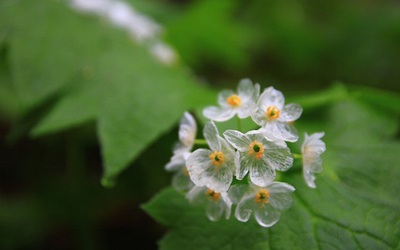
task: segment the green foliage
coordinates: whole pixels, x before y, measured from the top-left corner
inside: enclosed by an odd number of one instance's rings
[[[172,231],[159,242],[161,249],[177,249],[181,248],[194,249],[328,249],[332,248],[347,249],[398,249],[400,242],[400,200],[397,194],[400,183],[400,157],[398,153],[400,149],[400,143],[388,140],[394,136],[398,126],[395,114],[390,116],[381,109],[376,109],[353,98],[345,98],[325,107],[326,117],[318,121],[317,130],[327,132],[323,139],[327,145],[327,150],[323,156],[324,172],[317,176],[317,189],[308,188],[303,179],[298,162],[286,175],[281,175],[282,181],[292,184],[296,187],[294,205],[288,210],[284,212],[279,223],[269,229],[262,228],[253,221],[248,223],[241,223],[232,218],[227,221],[211,222],[206,219],[204,207],[192,207],[182,195],[171,190],[166,190],[160,193],[143,208],[158,221],[172,228]],[[307,121],[299,120],[298,125],[301,131],[308,127]],[[308,114],[306,109],[305,120]]]
[[[3,11],[6,34],[12,79],[16,94],[23,106],[23,110],[30,110],[51,98],[55,98],[56,102],[49,112],[42,117],[32,131],[32,135],[37,136],[60,131],[94,119],[98,123],[98,133],[102,147],[104,166],[104,184],[110,183],[142,151],[153,141],[175,124],[185,110],[203,105],[209,95],[207,90],[196,85],[196,80],[184,69],[178,65],[169,67],[161,64],[153,58],[144,46],[137,45],[127,36],[120,31],[109,27],[107,23],[99,23],[99,18],[89,18],[81,16],[68,10],[65,4],[48,1],[21,1],[20,3],[7,6]]]

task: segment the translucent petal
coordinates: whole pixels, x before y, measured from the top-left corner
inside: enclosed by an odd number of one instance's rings
[[[279,220],[280,216],[280,212],[271,206],[267,204],[263,206],[255,206],[254,213],[255,211],[255,217],[258,224],[264,227],[270,227],[277,223]]]
[[[174,153],[174,154],[171,158],[170,162],[167,163],[165,167],[166,170],[169,171],[176,171],[182,168],[182,167],[186,165],[185,159],[185,155],[183,151],[182,152]]]
[[[282,210],[289,208],[292,204],[293,203],[293,199],[290,194],[291,193],[270,193],[270,205],[277,209]]]
[[[264,187],[271,183],[274,179],[276,174],[274,169],[266,163],[263,159],[259,159],[257,160],[253,160],[250,169],[250,178],[251,182],[252,182],[257,185],[257,186]]]
[[[248,186],[250,185],[235,185],[231,186],[228,192],[229,197],[234,204],[238,204],[241,200],[244,197],[252,193],[252,189]]]
[[[260,126],[264,126],[266,123],[266,115],[265,110],[263,110],[258,107],[256,107],[256,108],[252,114],[251,115],[252,120],[258,125]]]
[[[218,104],[222,107],[230,107],[228,103],[227,102],[227,98],[234,94],[235,94],[235,92],[231,90],[223,90],[219,93],[218,98]]]
[[[280,116],[278,120],[284,122],[289,122],[297,120],[301,115],[303,110],[301,106],[297,104],[292,104],[294,103],[286,105],[285,106],[281,111]]]
[[[221,147],[221,151],[225,154],[225,158],[233,159],[235,154],[235,151],[231,144],[227,143],[229,142],[223,138],[219,136],[218,137],[219,141],[220,140]]]
[[[260,86],[257,82],[254,86],[253,99],[257,104],[258,99],[260,95]]]
[[[222,200],[217,201],[211,200],[209,200],[206,207],[206,214],[208,218],[212,221],[219,221],[224,211],[226,206]]]
[[[315,180],[316,178],[312,171],[307,170],[304,168],[303,169],[303,176],[307,185],[311,188],[316,188]]]
[[[260,96],[258,101],[258,105],[265,113],[265,111],[268,106],[275,106],[279,109],[281,110],[284,106],[285,99],[282,93],[282,92],[279,91],[274,89],[273,87],[268,87],[270,88],[265,89],[263,93]]]
[[[238,180],[242,180],[247,174],[249,172],[249,168],[252,166],[252,162],[254,158],[250,156],[247,152],[237,152],[238,157],[239,159],[236,165],[236,177]]]
[[[253,84],[250,79],[242,79],[239,83],[238,90],[238,94],[242,100],[242,102],[249,101],[247,100],[252,100],[253,94],[255,90]],[[254,103],[257,100],[253,100]]]
[[[206,181],[204,183],[207,187],[217,192],[226,192],[229,188],[232,182],[233,178],[233,173],[234,169],[233,168],[234,166],[230,164],[224,164],[221,166],[214,166],[214,164],[212,168],[207,169],[203,176]]]
[[[206,124],[203,131],[203,134],[209,146],[213,151],[217,150],[217,151],[221,150],[221,145],[220,141],[218,137],[219,136],[217,128],[214,123],[214,122],[211,121]]]
[[[305,139],[302,145],[303,163],[303,175],[307,185],[312,188],[316,188],[315,181],[315,177],[314,173],[318,173],[322,171],[322,163],[321,154],[326,150],[326,146],[324,142],[320,140],[324,135],[323,131],[322,133],[315,133],[309,136],[305,133]]]
[[[294,192],[295,190],[295,188],[289,184],[282,182],[272,182],[268,187],[269,192],[272,193],[287,193]]]
[[[181,170],[176,172],[173,177],[172,180],[172,186],[175,190],[180,191],[187,191],[191,189],[194,185],[189,176],[185,174],[185,172],[183,168]]]
[[[255,108],[256,107],[254,103],[243,103],[241,107],[236,110],[237,113],[239,118],[242,119],[249,117],[254,112]]]
[[[288,147],[280,147],[274,143],[272,142],[267,142],[266,145],[265,152],[265,156],[264,154],[265,159],[271,166],[273,168],[276,170],[282,171],[286,171],[292,166],[293,162],[293,157]]]
[[[183,145],[184,145],[191,148],[193,146],[197,131],[197,126],[195,121],[193,117],[190,113],[187,112],[186,111],[180,121],[179,136],[179,138]]]
[[[280,122],[278,121],[275,123],[278,129],[278,131],[276,135],[277,139],[281,139],[285,141],[294,142],[296,142],[298,139],[298,133],[296,128],[288,123],[284,122]]]
[[[245,152],[243,151],[247,151],[249,146],[252,142],[242,133],[240,131],[234,130],[226,130],[223,134],[226,140],[234,147],[240,151]]]
[[[207,192],[207,188],[203,186],[194,186],[186,195],[186,197],[192,205],[193,204],[200,204],[205,202],[206,200],[206,198],[205,193]]]
[[[186,162],[187,169],[189,173],[189,175],[192,181],[198,186],[203,186],[208,180],[207,171],[215,166],[211,163],[211,161],[209,157],[209,155],[213,152],[207,149],[198,149],[192,153],[189,157]]]
[[[305,139],[302,145],[302,153],[305,154],[309,153],[310,152],[314,153],[321,154],[326,150],[326,144],[321,140],[320,139],[324,136],[324,132],[319,132],[321,133],[315,133],[310,136],[308,136],[306,132],[305,137]]]
[[[236,114],[236,110],[230,107],[223,107],[221,108],[213,106],[209,106],[211,107],[206,107],[203,111],[203,115],[208,119],[220,122],[226,121],[232,118]]]
[[[222,200],[225,204],[225,218],[228,219],[229,219],[231,212],[232,202],[227,192],[222,192],[221,195]]]
[[[237,206],[235,210],[235,216],[239,221],[244,222],[248,221],[252,213],[253,208],[254,204],[254,195],[250,195],[243,197]]]

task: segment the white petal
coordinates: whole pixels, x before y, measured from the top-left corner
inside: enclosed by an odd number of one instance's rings
[[[286,141],[292,142],[296,142],[298,139],[298,133],[296,128],[288,123],[284,122],[281,122],[277,121],[275,123],[278,130],[275,136],[279,139]]]
[[[269,197],[270,203],[270,205],[277,209],[282,210],[289,208],[292,204],[293,203],[293,199],[289,193],[270,193],[270,199]]]
[[[238,95],[241,99],[243,103],[244,102],[252,99],[255,89],[254,90],[253,84],[250,79],[243,79],[239,82],[238,91]],[[255,102],[255,101],[256,100],[252,101]]]
[[[193,117],[190,113],[186,112],[185,112],[183,117],[182,117],[180,121],[179,136],[180,141],[186,146],[191,148],[193,146],[197,131],[197,126],[195,121]]]
[[[221,144],[220,141],[218,137],[219,136],[217,128],[214,123],[214,122],[211,121],[206,124],[203,131],[203,134],[209,146],[213,151],[222,149],[221,148]]]
[[[263,110],[258,107],[256,107],[256,108],[252,114],[251,117],[254,122],[258,125],[260,126],[264,126],[266,123],[266,114],[265,110]]]
[[[312,188],[316,188],[315,181],[315,177],[314,173],[318,173],[322,171],[322,163],[321,154],[326,150],[326,146],[324,142],[320,140],[324,135],[323,131],[322,133],[315,133],[309,136],[305,133],[305,139],[302,145],[303,163],[303,175],[307,185]]]
[[[221,108],[213,106],[209,106],[211,107],[206,107],[203,111],[203,115],[208,119],[220,122],[226,121],[232,118],[236,114],[236,110],[230,107],[225,107]]]
[[[286,171],[292,166],[293,162],[293,157],[288,147],[283,148],[278,146],[272,142],[268,142],[267,144],[266,142],[265,154],[264,158],[265,157],[266,161],[268,161],[273,168],[280,171]]]
[[[238,151],[236,156],[240,156],[235,159],[238,159],[236,163],[236,177],[238,180],[242,180],[247,174],[252,163],[253,157],[249,156],[249,155],[247,152],[243,153]]]
[[[189,175],[192,181],[198,186],[204,186],[207,181],[207,176],[205,176],[208,170],[214,166],[211,162],[209,156],[213,152],[207,149],[197,149],[190,155],[186,162],[187,169],[189,173]]]
[[[223,90],[219,93],[218,98],[218,104],[222,107],[230,107],[228,103],[227,102],[227,98],[236,93],[231,90]]]
[[[263,206],[255,206],[255,217],[258,224],[264,227],[270,227],[277,223],[279,220],[280,216],[280,212],[271,206],[267,204]]]
[[[227,192],[222,192],[221,195],[222,201],[226,204],[224,205],[225,209],[225,216],[226,214],[225,218],[228,219],[229,219],[231,212],[232,201],[229,197]]]
[[[272,193],[283,193],[294,192],[295,190],[295,188],[289,184],[282,182],[272,182],[268,187],[269,192]]]
[[[285,99],[282,93],[282,92],[279,91],[274,89],[273,87],[268,87],[270,88],[265,89],[263,93],[260,96],[258,102],[258,106],[265,112],[267,107],[271,106],[275,106],[280,110],[282,109],[284,105]]]
[[[242,199],[244,197],[252,193],[252,190],[249,185],[235,185],[231,186],[228,192],[228,195],[230,199],[234,204],[238,204]]]
[[[220,151],[222,151],[225,155],[226,158],[233,159],[235,154],[235,151],[231,144],[229,144],[227,140],[226,140],[220,136],[218,136],[218,138],[220,141],[221,146]]]
[[[170,162],[167,163],[165,167],[166,170],[169,171],[175,171],[182,168],[182,167],[186,165],[185,160],[185,154],[180,152],[176,153],[174,153],[174,154],[171,158]]]
[[[248,221],[252,213],[253,208],[254,204],[254,195],[250,195],[243,197],[237,206],[235,210],[235,216],[239,221],[244,222]]]
[[[217,192],[226,192],[229,188],[232,182],[233,178],[233,165],[225,164],[221,165],[223,166],[212,166],[214,167],[209,169],[204,173],[205,185],[209,188]]]
[[[264,187],[271,183],[274,179],[276,174],[274,169],[266,163],[263,159],[258,159],[260,160],[256,160],[252,161],[252,165],[250,168],[250,178],[251,182],[252,182],[258,186],[263,187]]]
[[[207,192],[207,188],[203,186],[195,186],[186,194],[186,198],[190,201],[189,202],[193,204],[198,204],[203,202],[206,200],[205,197],[205,193]]]
[[[242,119],[246,118],[250,116],[254,113],[255,107],[256,107],[254,103],[243,103],[241,107],[239,107],[236,111],[237,113],[239,118]]]
[[[242,133],[240,131],[234,130],[228,130],[223,133],[223,134],[226,140],[234,147],[240,151],[245,152],[243,151],[247,151],[249,146],[252,142]]]
[[[289,122],[297,120],[301,115],[303,110],[301,106],[297,104],[293,104],[293,103],[285,106],[281,111],[280,118],[279,116],[279,121],[285,122]]]
[[[208,201],[206,209],[206,214],[208,218],[212,221],[219,221],[226,207],[223,201],[221,200],[217,201],[211,200],[209,201]]]
[[[185,172],[182,168],[179,172],[178,170],[177,173],[175,173],[172,179],[172,186],[175,190],[180,191],[187,191],[191,189],[194,185],[189,176],[185,174]]]

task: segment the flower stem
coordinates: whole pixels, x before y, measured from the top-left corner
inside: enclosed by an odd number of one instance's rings
[[[296,154],[294,153],[292,154],[295,159],[302,159],[302,154]]]
[[[194,143],[198,145],[207,145],[207,141],[204,139],[195,139]]]
[[[241,120],[237,115],[236,117],[238,130],[241,131],[242,131]]]

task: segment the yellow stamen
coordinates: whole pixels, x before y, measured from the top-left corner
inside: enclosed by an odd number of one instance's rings
[[[237,107],[241,105],[242,103],[241,98],[238,96],[234,94],[233,94],[227,98],[227,102],[230,106],[235,107]]]
[[[214,151],[212,154],[211,153],[209,157],[212,161],[212,165],[213,164],[217,166],[221,166],[223,164],[224,160],[224,155],[223,153],[218,151]]]
[[[215,190],[208,189],[207,191],[207,195],[211,200],[215,201],[219,201],[221,195],[219,195],[221,194],[214,191]]]
[[[189,175],[189,173],[186,166],[183,168],[183,171],[184,175],[188,177]]]
[[[260,203],[261,206],[263,206],[268,203],[269,203],[268,197],[269,199],[269,196],[270,198],[269,193],[267,189],[260,189],[258,193],[256,195],[254,201],[258,203]]]
[[[263,156],[264,152],[263,144],[262,143],[255,140],[249,146],[249,154],[254,156],[255,158],[259,159]]]
[[[268,120],[274,120],[279,118],[280,114],[280,110],[275,106],[268,106],[266,112],[266,116]]]

